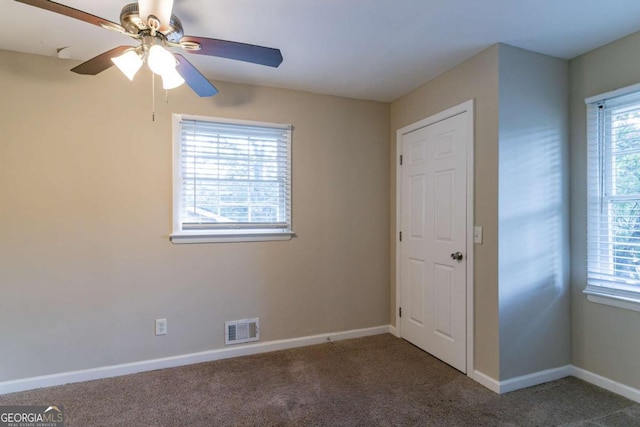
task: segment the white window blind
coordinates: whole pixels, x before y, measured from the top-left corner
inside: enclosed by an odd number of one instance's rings
[[[174,242],[179,234],[194,237],[217,236],[238,236],[242,240],[251,240],[247,236],[285,235],[291,237],[291,126],[285,125],[178,116],[174,122],[174,205]]]
[[[585,292],[589,294],[612,297],[628,301],[640,301],[640,93],[634,93],[588,104],[587,196],[588,200],[587,212],[588,224],[587,264],[588,282]]]

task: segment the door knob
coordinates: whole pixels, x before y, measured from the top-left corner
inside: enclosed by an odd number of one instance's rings
[[[450,255],[453,260],[455,260],[459,261],[463,259],[463,254],[460,252],[455,252],[457,253],[453,253]]]

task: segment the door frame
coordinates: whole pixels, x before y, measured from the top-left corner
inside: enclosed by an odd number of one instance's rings
[[[396,192],[396,239],[398,238],[398,233],[401,229],[402,183],[402,170],[400,166],[400,157],[402,153],[402,139],[404,135],[419,129],[463,113],[468,113],[466,123],[467,163],[467,210],[466,215],[467,219],[466,248],[466,356],[466,375],[473,378],[474,364],[474,233],[474,100],[472,99],[441,112],[404,127],[396,131]],[[399,313],[399,309],[401,301],[401,244],[396,240],[396,303],[395,311],[396,315],[396,335],[402,338],[402,331]]]

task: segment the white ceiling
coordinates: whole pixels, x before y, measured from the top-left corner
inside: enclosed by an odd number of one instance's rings
[[[640,30],[640,0],[262,0],[175,0],[174,12],[182,21],[186,35],[223,39],[280,48],[284,57],[282,65],[277,69],[225,59],[186,54],[188,59],[212,81],[220,80],[296,89],[362,99],[392,101],[495,43],[500,42],[554,56],[568,59],[629,34]],[[74,59],[87,60],[115,46],[133,44],[132,39],[77,20],[9,0],[0,3],[0,49],[55,56],[57,48],[68,47],[65,54]],[[57,0],[62,3],[118,23],[120,8],[133,0]]]

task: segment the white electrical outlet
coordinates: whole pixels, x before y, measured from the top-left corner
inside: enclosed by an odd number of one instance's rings
[[[166,335],[167,333],[167,319],[156,319],[155,322],[155,335],[157,336],[162,335]]]

